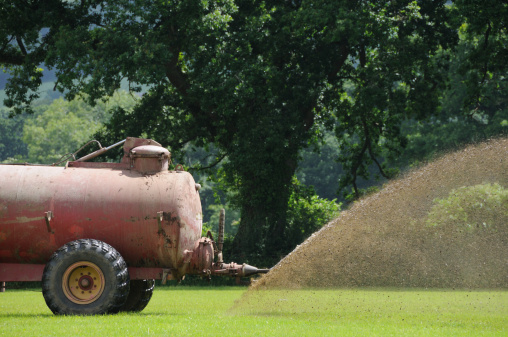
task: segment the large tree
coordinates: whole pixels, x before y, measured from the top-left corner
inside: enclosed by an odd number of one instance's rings
[[[443,58],[439,51],[454,43],[457,29],[449,19],[445,1],[372,1],[350,0],[276,1],[230,0],[216,1],[188,0],[34,1],[0,2],[0,32],[0,63],[10,66],[13,76],[6,88],[9,98],[5,104],[23,109],[35,98],[42,67],[57,68],[56,89],[66,92],[68,98],[84,91],[91,102],[113,92],[125,81],[133,91],[146,91],[133,113],[117,109],[103,138],[112,140],[144,134],[169,144],[174,152],[189,142],[199,145],[214,144],[218,159],[227,158],[223,165],[226,184],[236,191],[235,201],[241,210],[241,221],[235,241],[236,253],[274,255],[286,249],[285,232],[288,200],[300,150],[319,138],[322,127],[335,128],[343,144],[343,164],[349,174],[342,184],[354,184],[370,162],[379,167],[383,175],[389,175],[378,160],[381,144],[394,147],[400,142],[398,127],[400,120],[408,116],[424,117],[434,110],[442,80],[436,66]]]

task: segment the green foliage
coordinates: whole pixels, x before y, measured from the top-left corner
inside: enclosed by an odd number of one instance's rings
[[[213,235],[215,239],[216,237],[217,236],[213,234],[215,233],[212,233],[213,229],[211,224],[207,223],[203,223],[201,235],[202,237],[206,237],[208,232],[211,232]]]
[[[312,187],[307,187],[301,184],[294,178],[292,187],[293,191],[289,199],[287,219],[287,226],[286,230],[288,243],[289,243],[288,252],[293,249],[293,245],[301,243],[314,232],[319,229],[333,219],[338,216],[341,204],[337,204],[335,199],[329,200],[321,198],[317,195]]]
[[[84,118],[82,109],[76,109],[76,102],[67,102],[62,99],[56,100],[41,113],[36,113],[33,119],[27,120],[24,126],[23,135],[23,141],[28,144],[28,161],[34,163],[49,164],[57,162],[64,155],[75,151],[89,140],[94,131],[98,130],[101,126],[100,122]]]
[[[20,115],[9,118],[9,111],[4,108],[0,108],[0,162],[12,162],[20,160],[27,155],[27,145],[21,140],[23,127],[26,117]]]
[[[383,178],[390,178],[393,174],[382,160],[385,152],[397,153],[406,142],[400,132],[400,123],[409,116],[420,119],[433,114],[438,106],[438,94],[444,83],[443,75],[438,66],[443,61],[439,47],[446,47],[454,45],[455,39],[452,27],[438,24],[449,20],[449,13],[443,2],[422,3],[412,2],[379,2],[360,9],[359,18],[368,22],[375,19],[377,23],[371,26],[368,24],[356,51],[357,58],[354,72],[348,78],[348,91],[339,94],[335,93],[330,99],[334,102],[337,124],[335,131],[340,142],[341,155],[339,160],[345,172],[340,182],[340,189],[352,187],[357,198],[360,194],[357,182],[358,178],[369,179],[371,174],[370,167],[375,164]]]
[[[209,222],[212,229],[214,233],[218,233],[218,227],[220,214],[220,210],[224,208],[226,210],[225,233],[232,236],[237,233],[237,227],[239,223],[240,219],[240,213],[236,210],[231,208],[226,205],[216,204],[209,204],[207,209],[211,214],[209,218]]]
[[[426,223],[430,226],[445,228],[451,228],[463,232],[503,232],[508,230],[508,190],[497,184],[482,184],[484,185],[465,186],[451,192],[447,198],[434,200],[434,205],[429,213]]]
[[[237,207],[230,201],[234,200],[234,191],[229,190],[225,187],[223,170],[222,165],[228,159],[221,156],[221,152],[209,145],[201,148],[188,145],[181,150],[172,153],[173,161],[182,162],[187,166],[187,170],[193,174],[195,181],[201,184],[200,195],[203,212],[203,219],[204,223],[208,223],[215,234],[218,228],[220,210],[224,208],[226,212],[225,233],[232,235],[236,234],[240,218],[240,213]]]
[[[407,140],[406,146],[401,150],[399,155],[387,155],[389,164],[397,166],[407,166],[423,161],[430,160],[443,152],[457,149],[465,144],[479,142],[492,137],[502,136],[508,134],[508,83],[504,82],[484,86],[484,98],[478,109],[472,112],[462,104],[467,96],[466,78],[457,72],[457,67],[462,63],[455,61],[450,64],[449,75],[450,86],[443,92],[440,103],[441,107],[439,114],[425,120],[418,121],[413,119],[404,121],[401,125],[401,131]]]
[[[453,9],[457,21],[461,22],[460,35],[463,43],[467,45],[459,69],[460,74],[465,77],[464,84],[467,89],[463,105],[469,113],[481,112],[485,102],[491,101],[488,97],[490,92],[499,85],[506,88],[507,65],[506,60],[508,53],[508,2],[501,0],[494,0],[486,2],[479,0],[455,0]]]
[[[359,198],[365,196],[376,193],[380,191],[380,187],[378,186],[370,186],[366,188],[359,188],[356,192],[353,188],[348,194],[347,191],[344,191],[344,197],[347,202],[353,202]]]
[[[455,150],[467,144],[480,142],[489,138],[502,135],[508,132],[508,124],[504,123],[504,118],[508,118],[507,111],[500,111],[494,115],[492,119],[486,119],[482,123],[467,117],[452,117],[440,119],[434,118],[424,122],[420,122],[412,120],[403,123],[402,129],[407,138],[407,144],[405,148],[401,149],[401,153],[397,156],[389,155],[389,164],[401,167],[417,165],[420,162],[428,161],[445,152]]]
[[[332,132],[324,132],[322,143],[302,150],[301,153],[301,158],[298,164],[298,168],[296,173],[298,180],[304,185],[309,186],[313,186],[317,194],[322,198],[331,200],[337,198],[337,191],[339,187],[338,179],[343,173],[342,166],[336,161],[340,156],[339,146],[336,138]]]
[[[401,125],[401,135],[407,139],[407,145],[397,154],[387,154],[388,164],[398,166],[405,166],[424,161],[429,160],[443,152],[453,150],[466,144],[482,141],[491,137],[506,135],[508,131],[508,83],[506,79],[508,75],[508,69],[495,60],[498,54],[503,53],[499,38],[506,35],[506,30],[502,30],[490,37],[489,47],[492,54],[482,48],[486,37],[481,29],[469,24],[463,24],[459,31],[459,40],[456,47],[447,51],[443,51],[443,56],[448,60],[440,65],[442,73],[446,75],[447,86],[440,95],[439,112],[433,116],[424,120],[406,119]],[[488,4],[475,1],[457,1],[453,12],[457,14],[461,6],[469,6],[469,11],[470,18],[456,17],[467,22],[481,18],[485,21],[485,30],[489,29],[486,21],[496,21],[493,25],[498,26],[499,21],[487,16],[480,8],[485,4],[485,10],[491,13],[500,10],[497,14],[502,21],[508,7],[495,1]],[[473,8],[482,13],[477,18]]]
[[[77,98],[71,101],[66,101],[62,98],[54,100],[49,106],[39,106],[34,116],[26,120],[23,129],[23,141],[28,145],[28,156],[27,161],[34,163],[50,164],[59,161],[64,155],[73,153],[93,137],[94,133],[98,131],[109,118],[108,110],[117,106],[121,106],[127,109],[135,104],[136,99],[125,92],[118,92],[110,100],[98,102],[94,107],[90,106],[81,98]],[[81,157],[95,148],[89,147],[77,156]]]

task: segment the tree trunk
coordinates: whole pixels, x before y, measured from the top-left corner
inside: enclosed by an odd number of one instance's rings
[[[242,186],[239,197],[241,201],[241,221],[233,245],[233,256],[240,261],[255,264],[261,263],[265,267],[275,264],[288,249],[288,243],[285,238],[286,219],[289,199],[291,192],[291,181],[296,169],[296,160],[289,159],[295,157],[288,153],[288,158],[276,161],[273,165],[263,167],[263,171],[251,172],[242,178]]]

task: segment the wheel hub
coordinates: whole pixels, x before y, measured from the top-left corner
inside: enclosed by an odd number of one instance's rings
[[[94,285],[94,281],[93,280],[90,276],[86,275],[85,275],[81,277],[78,282],[79,286],[80,289],[84,290],[88,290],[92,289]]]
[[[78,304],[88,304],[97,300],[101,295],[104,290],[105,283],[103,271],[96,265],[87,261],[80,261],[69,266],[64,273],[62,280],[62,286],[65,296],[71,301]]]

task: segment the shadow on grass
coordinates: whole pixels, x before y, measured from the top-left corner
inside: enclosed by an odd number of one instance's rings
[[[124,312],[116,314],[92,315],[55,315],[51,313],[39,314],[17,313],[0,313],[0,320],[4,319],[13,318],[51,318],[55,317],[62,318],[69,318],[84,317],[82,318],[91,317],[111,317],[134,316],[140,317],[159,316],[173,316],[171,317],[183,316],[184,314],[170,312],[155,312]]]
[[[226,285],[220,286],[208,286],[180,285],[172,286],[174,285],[164,286],[157,286],[156,284],[155,289],[157,291],[221,291],[242,290],[246,290],[249,288],[246,286],[238,285],[230,286]]]
[[[127,313],[123,313],[120,315],[129,316],[149,317],[152,316],[169,316],[173,317],[184,316],[186,315],[182,313],[168,312],[156,312],[152,311],[150,312],[137,312],[139,313],[133,312]],[[111,316],[116,316],[114,315],[113,315]]]
[[[51,313],[41,314],[37,314],[17,313],[9,313],[5,314],[0,313],[0,320],[3,318],[43,318],[52,317],[56,316]]]

